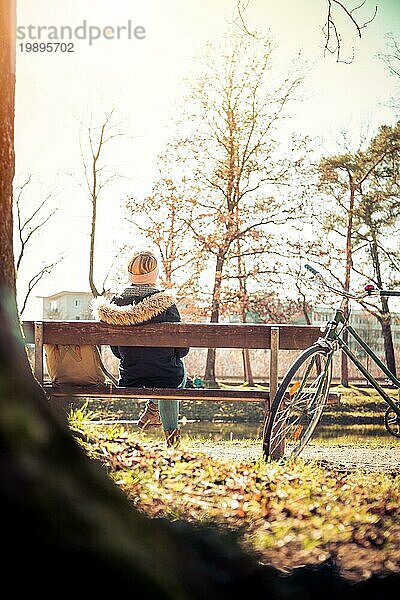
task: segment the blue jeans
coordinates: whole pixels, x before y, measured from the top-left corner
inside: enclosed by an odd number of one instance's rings
[[[164,431],[178,428],[179,402],[178,400],[153,400],[154,403],[158,405],[160,416]],[[178,387],[178,388],[184,388],[186,384],[187,376],[184,361],[182,360],[184,367],[184,375],[182,381]]]

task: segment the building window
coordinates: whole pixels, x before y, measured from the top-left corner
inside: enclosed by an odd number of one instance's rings
[[[50,303],[50,310],[57,310],[58,306],[58,304],[57,300],[51,300]]]
[[[74,306],[78,308],[79,307],[81,306],[81,300],[79,299],[75,299],[74,304]]]

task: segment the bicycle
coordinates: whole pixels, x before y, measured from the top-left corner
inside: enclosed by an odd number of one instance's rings
[[[349,323],[348,299],[358,300],[375,295],[388,297],[393,296],[400,297],[400,291],[378,290],[372,285],[365,286],[364,291],[358,295],[338,289],[329,284],[319,272],[309,265],[304,265],[325,287],[343,298],[332,319],[321,328],[322,336],[310,347],[301,353],[286,372],[277,391],[264,425],[263,438],[263,453],[266,460],[276,460],[299,456],[310,439],[319,421],[327,401],[332,377],[333,356],[336,351],[342,350],[381,396],[388,405],[384,417],[384,424],[388,432],[395,437],[400,438],[400,402],[395,402],[385,391],[376,379],[358,359],[343,339],[344,331],[348,332],[394,385],[400,390],[400,381],[386,366]]]

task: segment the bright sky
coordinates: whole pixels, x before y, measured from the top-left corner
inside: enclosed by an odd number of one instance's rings
[[[218,41],[227,30],[235,12],[236,0],[68,0],[18,0],[18,25],[26,36],[29,24],[35,27],[70,26],[105,27],[132,26],[145,28],[145,39],[101,39],[90,44],[85,40],[75,40],[75,53],[28,53],[18,44],[34,41],[26,38],[17,40],[16,166],[16,183],[20,185],[29,173],[35,180],[25,195],[26,206],[36,206],[40,198],[54,189],[54,202],[61,207],[49,225],[31,244],[21,275],[21,289],[40,266],[60,253],[65,253],[64,261],[35,289],[34,296],[56,293],[62,289],[88,290],[87,271],[89,236],[89,203],[79,183],[84,183],[79,140],[80,122],[88,123],[90,113],[96,123],[112,106],[126,136],[115,140],[108,163],[123,177],[106,189],[100,202],[98,258],[106,264],[120,234],[121,224],[121,203],[127,195],[143,196],[148,193],[157,174],[155,161],[170,133],[178,102],[184,90],[183,78],[194,78],[201,62],[193,58],[200,55],[207,41]],[[369,121],[372,131],[382,123],[394,123],[395,112],[387,105],[397,86],[376,54],[385,48],[385,35],[389,32],[400,34],[400,2],[396,0],[367,0],[359,18],[369,19],[378,3],[378,15],[359,39],[347,24],[343,30],[343,57],[349,56],[353,44],[356,57],[351,65],[337,64],[332,56],[323,56],[324,37],[321,31],[325,18],[326,0],[251,0],[246,16],[249,28],[271,33],[276,39],[279,53],[286,58],[294,56],[300,48],[304,56],[313,66],[304,88],[304,101],[294,108],[295,127],[300,132],[321,138],[325,149],[332,151],[338,130],[347,129],[356,137],[362,125]],[[28,318],[41,317],[41,304],[33,298],[24,316]],[[350,9],[358,2],[344,1]],[[56,41],[47,37],[42,29],[43,41]],[[132,231],[132,246],[136,240]]]

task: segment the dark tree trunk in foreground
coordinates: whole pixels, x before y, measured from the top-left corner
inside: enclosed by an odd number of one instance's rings
[[[15,1],[9,1],[1,0],[0,5],[0,224],[0,259],[2,264],[0,272],[0,287],[5,286],[11,289],[15,289],[15,273],[13,247],[12,243],[13,235],[12,204],[12,186],[14,174],[14,115],[15,93],[15,40],[14,36],[16,17]]]

